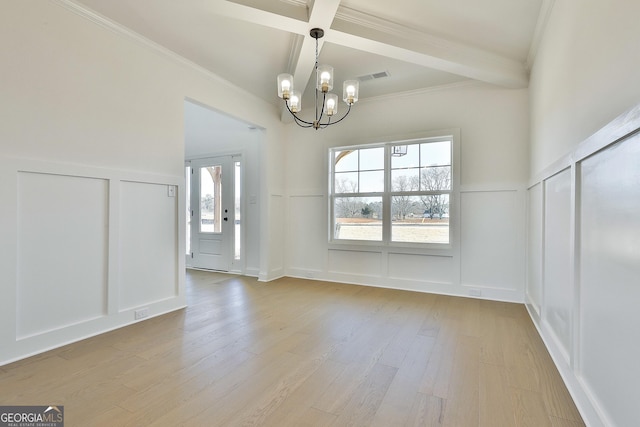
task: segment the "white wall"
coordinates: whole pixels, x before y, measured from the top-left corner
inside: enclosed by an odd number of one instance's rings
[[[134,309],[148,307],[151,317],[184,306],[184,176],[184,99],[193,99],[264,128],[264,139],[258,151],[260,158],[268,160],[260,171],[260,193],[267,193],[272,183],[282,188],[279,148],[283,130],[274,108],[197,67],[148,42],[120,31],[118,27],[97,18],[93,20],[63,1],[4,2],[0,20],[0,49],[3,65],[0,71],[0,158],[2,178],[0,182],[0,292],[0,364],[134,322]],[[272,246],[265,226],[271,207],[268,200],[263,205],[258,227],[260,276],[270,278]],[[177,187],[177,197],[173,198],[166,193],[169,185]],[[51,302],[56,309],[44,309],[45,302]]]
[[[554,0],[554,5],[531,72],[530,84],[531,112],[531,171],[535,174],[576,147],[581,142],[638,102],[640,98],[640,87],[637,83],[637,71],[640,66],[640,50],[637,45],[640,34],[637,21],[640,11],[640,2],[623,0]]]
[[[525,191],[528,174],[528,98],[526,90],[505,90],[481,84],[462,84],[423,92],[383,98],[356,104],[348,118],[338,126],[318,131],[290,126],[286,145],[287,217],[287,263],[286,274],[290,275],[447,294],[470,295],[471,290],[480,290],[482,297],[523,302],[525,277],[524,243],[526,207]],[[453,219],[453,251],[439,254],[393,248],[328,245],[328,149],[335,146],[361,144],[407,138],[442,129],[460,130],[460,187],[458,215]],[[361,91],[367,91],[363,83]]]
[[[533,318],[588,425],[627,426],[637,424],[640,414],[637,404],[638,396],[640,346],[636,338],[640,317],[634,305],[639,300],[640,250],[639,156],[637,136],[614,146],[610,144],[640,127],[639,110],[634,106],[640,98],[640,87],[637,83],[637,70],[640,65],[640,28],[636,23],[640,8],[639,2],[592,0],[556,0],[532,70],[530,86],[531,118],[531,177],[529,190],[528,263],[527,301]]]

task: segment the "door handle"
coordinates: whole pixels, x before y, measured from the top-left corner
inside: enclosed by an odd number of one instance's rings
[[[224,217],[223,219],[224,221],[228,221],[228,217]]]

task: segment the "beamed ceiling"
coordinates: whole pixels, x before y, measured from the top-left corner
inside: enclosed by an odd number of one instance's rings
[[[308,35],[311,28],[318,27],[325,29],[325,36],[320,41],[320,63],[330,63],[335,69],[335,91],[341,99],[343,79],[384,73],[388,76],[362,81],[360,88],[360,100],[396,93],[420,90],[467,81],[479,81],[507,88],[523,88],[528,86],[528,66],[531,62],[552,0],[305,0],[59,0],[96,13],[166,48],[274,105],[280,102],[276,95],[276,76],[283,72],[293,73],[295,86],[305,94],[303,106],[312,105],[315,51],[315,41]]]

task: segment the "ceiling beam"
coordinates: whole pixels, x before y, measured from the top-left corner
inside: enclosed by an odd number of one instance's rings
[[[214,14],[280,30],[303,35],[308,33],[308,23],[300,20],[265,11],[240,4],[224,0],[206,0],[209,11]]]
[[[371,53],[426,67],[509,88],[523,88],[528,86],[528,74],[524,64],[488,53],[477,49],[459,45],[454,48],[450,46],[445,48],[435,45],[423,45],[419,46],[411,45],[404,47],[396,40],[389,41],[380,41],[370,37],[364,37],[335,30],[329,30],[324,33],[327,42]],[[386,38],[380,36],[381,40]]]
[[[293,73],[294,75],[294,87],[302,93],[304,93],[309,82],[312,80],[315,85],[315,79],[310,79],[315,69],[316,51],[315,40],[307,32],[302,44]],[[339,7],[340,0],[316,0],[313,4],[311,9],[308,26],[308,30],[315,28],[320,28],[325,30],[330,28]],[[322,38],[318,40],[318,53],[322,49],[325,39]]]
[[[510,88],[520,88],[528,86],[528,72],[524,63],[472,46],[430,34],[390,21],[346,7],[340,7],[330,31],[326,32],[326,41],[375,54],[386,56],[402,61]]]
[[[418,65],[509,88],[523,88],[528,86],[528,74],[525,64],[476,47],[438,37],[344,7],[340,7],[340,0],[315,0],[310,13],[309,22],[306,22],[223,0],[208,0],[211,5],[211,12],[229,17],[305,36],[293,71],[295,88],[303,92],[309,82],[315,61],[315,41],[307,34],[311,28],[317,27],[325,29],[325,36],[319,43],[327,42]]]
[[[295,90],[303,94],[309,84],[315,84],[315,79],[313,75],[315,69],[316,53],[316,49],[315,40],[309,35],[308,31],[313,28],[319,28],[326,29],[330,28],[339,7],[340,0],[316,0],[311,7],[310,15],[306,33],[297,56],[297,60],[293,68],[294,84]],[[324,43],[325,38],[318,39],[318,52],[320,52]],[[290,115],[283,106],[281,118]]]

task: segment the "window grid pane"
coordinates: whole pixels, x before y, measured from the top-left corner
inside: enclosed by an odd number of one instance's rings
[[[362,149],[358,150],[360,155],[359,168],[361,170],[384,170],[384,147],[376,147],[378,148]]]
[[[394,143],[368,148],[333,150],[333,170],[332,207],[334,228],[332,235],[335,240],[377,241],[431,244],[450,244],[449,215],[449,200],[452,189],[452,140],[437,140],[433,142],[420,141],[408,144]],[[383,211],[390,213],[390,218],[383,218]],[[383,238],[385,228],[391,234]],[[387,179],[389,187],[384,186]]]
[[[421,168],[420,175],[420,189],[423,191],[432,191],[451,190],[451,166],[439,166],[437,167],[431,167]]]
[[[444,194],[431,195],[411,196],[404,195],[392,196],[392,212],[391,241],[396,242],[431,243],[449,244],[449,194]]]
[[[344,150],[342,151],[336,151],[334,157],[334,168],[335,172],[339,172],[358,171],[358,150]]]
[[[335,197],[334,202],[335,229],[334,232],[334,239],[376,241],[382,241],[382,197]]]
[[[431,166],[451,166],[451,145],[450,141],[441,141],[437,142],[422,143],[420,146],[420,163],[422,167]]]
[[[358,193],[358,172],[343,172],[335,174],[335,188],[334,192],[337,194],[348,193]]]

